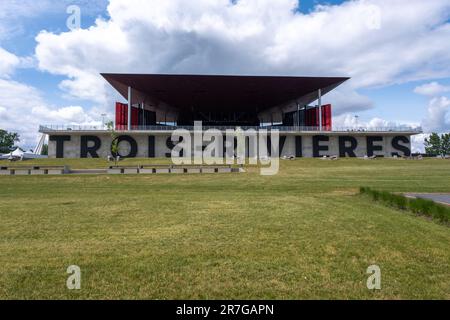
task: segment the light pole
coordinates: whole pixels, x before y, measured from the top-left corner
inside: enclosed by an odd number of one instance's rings
[[[357,115],[355,115],[355,121],[356,127],[357,129],[359,124],[358,123],[359,116]]]
[[[107,114],[103,113],[102,115],[101,113],[102,119],[102,129],[104,129],[105,125],[105,118]]]

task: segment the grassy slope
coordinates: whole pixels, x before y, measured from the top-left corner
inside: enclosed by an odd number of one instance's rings
[[[273,177],[261,177],[255,167],[245,174],[219,175],[104,176],[18,177],[0,177],[0,298],[277,298],[443,298],[450,299],[450,228],[430,221],[394,210],[355,194],[360,185],[391,191],[432,192],[450,192],[450,161],[432,159],[421,161],[381,160],[371,161],[343,159],[336,161],[303,159],[283,162],[280,174]],[[76,292],[65,289],[66,269],[69,264],[78,264],[82,270],[82,290]],[[366,289],[366,267],[376,263],[382,268],[382,291],[373,292]],[[63,161],[78,168],[106,165],[102,160]],[[149,160],[126,160],[125,164],[142,163]],[[39,163],[57,162],[61,160],[44,160]]]

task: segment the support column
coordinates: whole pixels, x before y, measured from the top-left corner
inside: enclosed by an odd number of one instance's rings
[[[319,113],[319,130],[322,131],[322,102],[321,100],[322,96],[321,89],[318,89],[318,97]]]
[[[145,127],[147,124],[146,125],[145,112],[145,103],[143,102],[141,103],[142,115],[141,124],[145,129]]]
[[[128,123],[128,131],[131,131],[131,117],[132,99],[132,88],[130,87],[128,87],[128,120],[127,125]]]

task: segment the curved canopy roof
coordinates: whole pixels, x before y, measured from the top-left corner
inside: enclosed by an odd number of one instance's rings
[[[317,99],[317,90],[322,88],[322,94],[326,94],[350,78],[343,77],[301,77],[279,76],[241,76],[219,75],[179,75],[157,74],[115,74],[103,73],[102,75],[124,98],[128,99],[128,87],[132,87],[134,91],[132,102],[136,103],[148,100],[162,102],[178,109],[214,110],[218,111],[223,110],[260,111],[298,100],[303,104],[307,104]]]

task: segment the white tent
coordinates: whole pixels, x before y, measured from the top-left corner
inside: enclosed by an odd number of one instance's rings
[[[23,151],[19,148],[17,148],[13,151],[7,154],[0,155],[0,159],[17,160],[33,159],[44,158],[48,158],[48,156],[42,155],[40,155],[45,139],[45,135],[43,135],[40,140],[36,149],[35,152],[27,152]]]
[[[7,154],[3,154],[1,157],[2,159],[15,160],[33,159],[42,158],[47,158],[47,156],[40,155],[29,152],[25,152],[23,151],[19,148],[18,148],[15,150]]]

